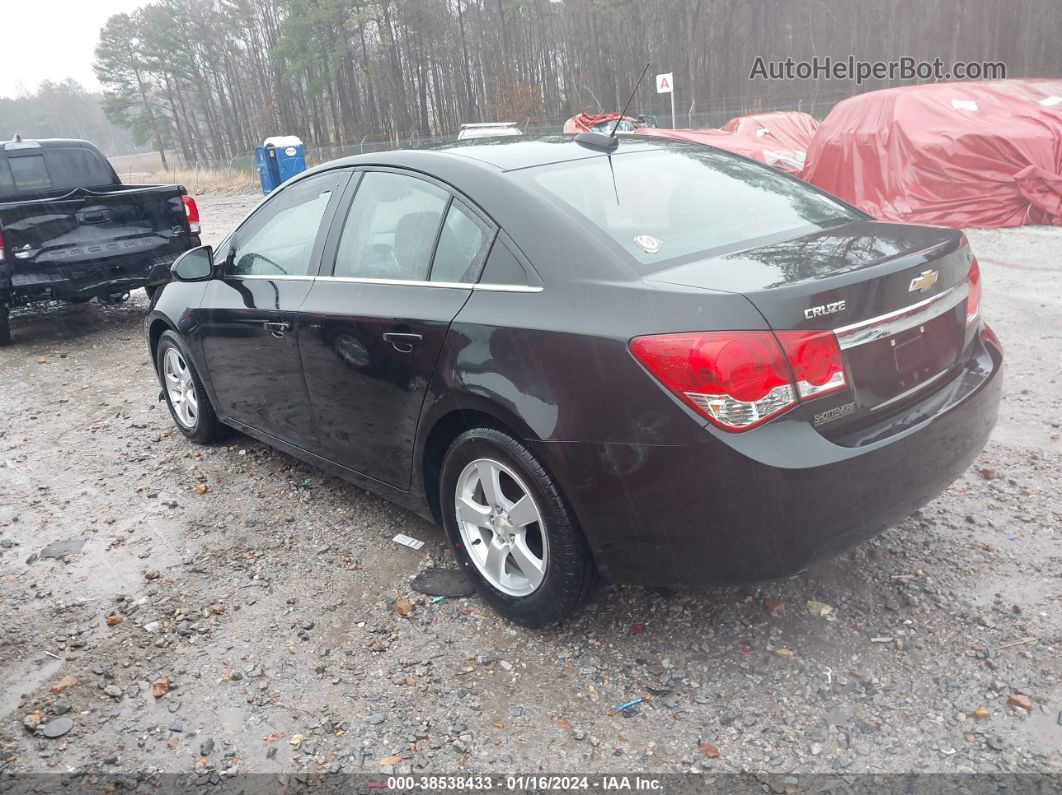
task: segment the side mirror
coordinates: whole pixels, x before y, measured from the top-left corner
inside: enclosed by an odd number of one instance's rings
[[[204,245],[187,251],[175,260],[171,268],[171,273],[175,280],[185,282],[192,282],[208,280],[214,277],[215,273],[212,246]]]

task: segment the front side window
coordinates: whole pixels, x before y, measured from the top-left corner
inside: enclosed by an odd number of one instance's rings
[[[235,236],[235,252],[231,274],[238,276],[305,276],[311,272],[313,248],[323,216],[336,185],[336,176],[326,173],[309,177],[283,189],[280,194],[249,219],[245,229],[238,230]]]
[[[432,256],[450,194],[437,186],[414,177],[387,172],[367,172],[363,176],[345,220],[337,252],[334,275],[340,277],[422,281],[427,280]]]
[[[681,258],[721,253],[754,239],[785,233],[807,233],[862,217],[807,185],[762,166],[719,151],[689,147],[590,158],[577,162],[527,169],[521,178],[551,201],[582,216],[598,234],[603,234],[632,258],[641,273],[653,273]]]

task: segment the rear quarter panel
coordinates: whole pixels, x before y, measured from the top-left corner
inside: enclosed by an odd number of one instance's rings
[[[668,394],[629,353],[628,340],[637,335],[678,331],[766,327],[763,318],[744,297],[695,289],[655,289],[638,282],[573,282],[561,285],[547,283],[539,294],[475,291],[452,324],[432,380],[421,425],[425,434],[444,413],[461,408],[492,412],[528,440],[611,442],[637,444],[686,444],[704,423]]]

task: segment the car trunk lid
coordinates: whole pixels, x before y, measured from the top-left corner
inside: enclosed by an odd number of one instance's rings
[[[834,330],[844,356],[850,391],[822,402],[844,407],[832,419],[846,417],[845,425],[899,404],[945,377],[959,362],[968,339],[965,302],[972,255],[961,231],[866,221],[858,221],[806,235],[669,268],[647,277],[649,281],[740,293],[750,300],[774,330]]]

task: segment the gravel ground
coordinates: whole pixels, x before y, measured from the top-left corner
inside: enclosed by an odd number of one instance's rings
[[[193,446],[177,433],[161,403],[142,335],[143,295],[122,306],[51,306],[17,314],[14,345],[0,350],[0,765],[5,773],[62,771],[195,773],[201,783],[239,772],[759,771],[763,773],[1057,771],[1062,767],[1062,613],[1060,609],[1062,425],[1062,228],[1037,228],[970,233],[984,273],[984,314],[1000,334],[1009,358],[1000,423],[983,456],[944,495],[898,526],[843,557],[789,579],[742,589],[677,592],[607,587],[573,623],[555,631],[528,631],[505,622],[474,598],[433,601],[410,591],[413,575],[450,559],[441,529],[243,436],[210,448]],[[214,242],[253,205],[254,197],[201,198],[206,240]],[[419,552],[392,543],[396,531],[425,540]],[[648,694],[650,702],[610,717],[607,708]]]

